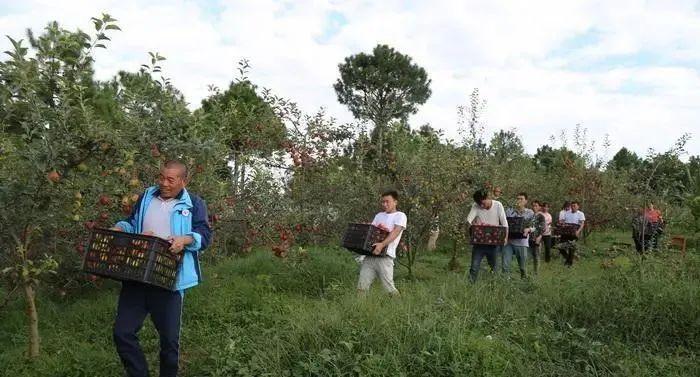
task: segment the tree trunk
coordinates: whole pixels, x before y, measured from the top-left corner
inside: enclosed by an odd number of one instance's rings
[[[38,324],[38,314],[35,301],[35,289],[28,283],[24,283],[24,289],[26,298],[27,310],[26,314],[29,318],[29,358],[35,358],[39,356],[39,352],[40,342]]]
[[[384,125],[382,124],[378,124],[377,127],[378,127],[377,142],[377,160],[380,164],[382,162],[383,142],[383,131]]]
[[[238,189],[237,189],[239,177],[239,172],[240,168],[239,161],[237,154],[233,154],[233,175],[232,179],[233,187],[233,194],[236,195],[238,194]]]
[[[440,232],[439,228],[435,230],[431,230],[430,233],[427,245],[427,250],[430,251],[435,251],[437,246],[437,242]]]
[[[246,176],[246,166],[244,165],[242,165],[241,169],[239,186],[238,186],[241,191],[243,190],[245,184]]]
[[[461,267],[458,260],[458,252],[457,241],[453,240],[452,256],[448,264],[448,270],[451,271],[458,271]]]

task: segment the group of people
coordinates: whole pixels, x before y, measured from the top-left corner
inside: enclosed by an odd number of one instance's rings
[[[162,167],[157,185],[149,188],[139,197],[129,217],[117,223],[112,229],[130,233],[150,234],[170,240],[172,252],[182,256],[173,291],[135,282],[123,282],[119,296],[113,334],[114,342],[128,376],[145,376],[149,374],[147,362],[138,340],[138,333],[149,313],[160,338],[160,376],[176,376],[178,371],[180,327],[185,290],[195,286],[202,280],[197,256],[211,243],[212,231],[208,222],[206,203],[199,197],[187,191],[188,173],[186,165],[179,161],[167,161]],[[518,193],[514,207],[506,209],[499,200],[501,189],[495,189],[493,195],[482,189],[473,194],[474,202],[467,217],[468,223],[508,226],[508,218],[522,218],[524,226],[521,233],[509,235],[503,245],[473,245],[470,272],[470,281],[476,281],[482,260],[485,256],[493,271],[498,271],[500,265],[504,274],[509,275],[513,257],[517,260],[521,276],[526,277],[526,261],[529,255],[533,258],[535,274],[538,270],[540,244],[544,247],[546,262],[550,261],[553,241],[552,230],[553,220],[547,203],[534,200],[528,209],[528,196],[525,192]],[[389,232],[384,240],[373,245],[373,254],[361,259],[357,288],[360,293],[366,292],[377,277],[387,292],[398,296],[393,277],[394,262],[401,237],[407,226],[407,215],[397,209],[400,194],[395,191],[388,191],[381,194],[381,211],[375,215],[372,224]],[[574,236],[562,238],[562,242],[572,244],[573,248],[561,248],[568,266],[572,265],[575,255],[575,242],[584,226],[585,216],[579,209],[577,202],[566,203],[557,220],[561,224],[574,224],[578,227]]]
[[[524,225],[520,231],[507,234],[503,245],[473,244],[470,271],[470,281],[477,281],[482,259],[486,258],[493,272],[501,271],[506,276],[510,277],[512,261],[516,258],[521,278],[527,278],[527,257],[532,257],[534,274],[538,274],[540,259],[540,250],[544,248],[544,260],[549,263],[554,245],[553,225],[574,227],[572,234],[563,234],[558,237],[559,243],[557,247],[564,258],[565,266],[572,266],[576,257],[576,242],[580,237],[585,225],[585,215],[580,209],[580,205],[577,201],[565,202],[554,223],[549,204],[538,200],[533,200],[528,208],[528,194],[524,192],[517,193],[515,205],[506,209],[500,201],[501,190],[497,186],[491,194],[485,190],[477,190],[473,195],[474,202],[466,218],[467,224],[498,225],[508,228],[508,221],[519,222]],[[381,199],[382,211],[375,216],[372,224],[388,231],[389,234],[385,240],[374,245],[373,255],[359,258],[361,266],[357,287],[358,291],[362,293],[369,289],[374,279],[378,278],[386,291],[392,294],[398,294],[393,279],[394,261],[402,233],[408,224],[406,214],[397,210],[398,194],[395,190],[382,193]]]
[[[513,257],[517,260],[521,278],[527,278],[527,260],[529,255],[533,260],[533,270],[536,275],[539,269],[540,251],[544,247],[544,258],[547,263],[551,260],[551,251],[553,247],[553,218],[549,211],[549,203],[533,200],[528,209],[528,194],[522,191],[516,195],[515,205],[506,209],[499,200],[501,193],[500,188],[495,188],[492,194],[485,190],[477,190],[473,196],[474,202],[467,217],[468,225],[499,225],[508,228],[510,220],[522,224],[522,228],[512,232],[506,231],[505,241],[503,245],[497,245],[477,244],[473,245],[470,272],[470,281],[476,281],[481,267],[481,261],[485,256],[493,272],[501,271],[506,277],[510,277]],[[585,225],[585,214],[580,210],[578,201],[565,202],[557,218],[557,225],[567,225],[575,229],[573,234],[561,235],[558,248],[564,257],[566,266],[572,266],[576,255],[576,241],[580,237]]]

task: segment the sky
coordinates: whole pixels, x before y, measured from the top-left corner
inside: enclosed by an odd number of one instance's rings
[[[348,55],[370,51],[378,44],[387,44],[412,57],[430,75],[432,96],[409,121],[414,128],[426,123],[445,132],[446,137],[457,138],[458,106],[466,104],[474,87],[487,102],[484,114],[487,138],[498,129],[515,130],[530,153],[565,131],[570,143],[576,124],[588,130],[589,139],[596,142],[598,155],[609,159],[622,145],[644,156],[648,150],[667,151],[684,132],[694,136],[685,147],[689,155],[700,155],[700,1],[669,0],[665,1],[437,1],[248,1],[120,0],[66,1],[32,0],[16,1],[0,0],[0,31],[17,39],[24,37],[27,27],[39,32],[49,21],[56,20],[66,29],[94,30],[89,18],[105,12],[117,19],[122,31],[113,33],[107,49],[96,52],[96,76],[107,80],[121,70],[136,71],[152,50],[166,57],[164,72],[195,109],[208,94],[209,84],[224,88],[237,76],[237,62],[244,58],[251,62],[250,80],[298,103],[309,114],[323,107],[340,122],[353,122],[352,114],[338,102],[332,86],[338,77],[338,65]],[[1,39],[0,52],[9,49],[9,40]],[[603,149],[605,134],[611,145]]]

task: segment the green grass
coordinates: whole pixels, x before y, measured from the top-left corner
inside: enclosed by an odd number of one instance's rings
[[[366,297],[358,299],[355,289],[358,268],[348,252],[332,248],[310,250],[306,257],[296,254],[287,260],[279,260],[265,250],[205,267],[207,282],[186,293],[182,335],[182,376],[584,376],[700,376],[700,258],[692,250],[684,260],[673,251],[642,260],[628,250],[608,248],[622,235],[604,234],[591,239],[573,270],[562,267],[560,258],[542,266],[539,276],[529,280],[506,280],[483,272],[478,284],[468,284],[465,271],[447,272],[448,254],[437,252],[420,255],[415,280],[406,280],[405,268],[397,268],[396,281],[402,297],[390,298],[378,286]],[[105,289],[58,301],[43,297],[40,301],[42,356],[31,364],[24,359],[25,325],[20,303],[0,313],[0,364],[9,376],[121,376],[121,368],[110,336],[118,285],[109,283]],[[148,321],[141,334],[142,347],[147,352],[153,371],[157,371],[158,342],[154,328]],[[468,258],[466,251],[459,262],[467,268]]]

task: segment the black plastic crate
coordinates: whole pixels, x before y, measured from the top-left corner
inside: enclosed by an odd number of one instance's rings
[[[83,271],[92,274],[123,281],[135,281],[171,290],[175,289],[176,278],[180,260],[180,254],[174,254],[169,250],[170,243],[158,237],[121,232],[102,228],[93,228],[83,260]]]
[[[372,245],[376,243],[381,242],[387,237],[389,233],[382,229],[370,224],[350,223],[347,227],[342,240],[342,247],[359,254],[368,255],[373,255],[373,249]],[[387,250],[386,246],[380,255],[386,255]]]
[[[561,224],[556,226],[553,231],[554,236],[576,237],[576,233],[578,230],[580,226],[579,224],[572,224],[564,223],[566,224]]]
[[[659,222],[654,222],[648,221],[642,216],[634,219],[633,226],[633,232],[636,238],[642,238],[642,234],[646,238],[657,235],[663,233],[663,223]]]
[[[524,233],[524,230],[527,226],[525,218],[523,217],[511,216],[513,217],[507,217],[508,229],[508,238],[513,239],[522,239],[527,238]]]
[[[506,241],[506,233],[507,227],[498,225],[475,225],[470,226],[470,243],[476,245],[504,245]]]

